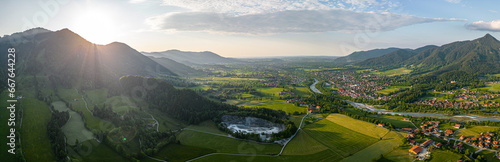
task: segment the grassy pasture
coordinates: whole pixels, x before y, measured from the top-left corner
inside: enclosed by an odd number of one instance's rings
[[[77,159],[80,161],[127,161],[127,159],[123,157],[107,146],[94,140],[90,140],[82,142],[81,143],[80,147],[68,147],[68,155],[73,159]]]
[[[401,75],[408,74],[413,70],[409,69],[405,68],[406,67],[402,67],[400,68],[394,69],[381,72],[380,73],[381,75],[392,76]]]
[[[485,126],[474,126],[472,127],[468,127],[465,129],[461,129],[457,132],[456,136],[459,137],[463,135],[467,137],[477,137],[482,133],[490,132],[499,130],[499,127]]]
[[[374,91],[377,93],[383,94],[384,95],[388,95],[395,92],[400,90],[403,89],[407,89],[410,87],[408,86],[390,86],[386,88],[378,91]]]
[[[477,88],[481,90],[485,90],[493,92],[500,92],[500,83],[489,83],[485,85],[487,86],[482,88]]]
[[[175,144],[169,144],[158,152],[156,156],[154,156],[154,158],[168,160],[168,161],[177,162],[183,162],[200,156],[215,152],[215,150],[208,149],[204,148],[190,146]]]
[[[283,153],[283,155],[307,155],[317,153],[327,149],[329,148],[325,146],[315,140],[307,134],[302,130],[299,131],[299,132],[290,143],[289,142]]]
[[[378,139],[355,131],[335,123],[329,120],[321,120],[317,122],[306,126],[305,132],[318,142],[327,147],[332,151],[334,156],[340,157],[341,159],[350,156],[355,153],[362,150],[367,147],[377,142]]]
[[[240,140],[235,139],[228,137],[224,135],[215,135],[207,133],[200,132],[188,130],[184,130],[179,134],[177,136],[178,140],[180,140],[181,144],[184,145],[197,147],[211,149],[221,153],[251,154],[275,154],[279,153],[281,149],[280,145],[276,144],[262,144]],[[208,127],[200,131],[212,132],[217,130],[207,131]]]
[[[71,145],[74,145],[77,139],[81,142],[93,139],[94,137],[93,133],[86,128],[84,126],[84,122],[80,115],[80,114],[70,110],[66,106],[62,101],[57,101],[52,103],[52,104],[56,110],[61,111],[69,111],[70,116],[71,116],[68,122],[64,125],[63,124],[62,130],[67,138],[67,143]]]
[[[27,97],[22,99],[22,105],[24,110],[22,128],[20,132],[21,136],[22,149],[25,154],[26,161],[55,161],[55,156],[51,149],[51,145],[49,141],[47,130],[47,125],[50,120],[51,116],[51,112],[49,107],[43,102],[33,98]]]
[[[413,156],[409,156],[409,149],[410,149],[414,146],[408,145],[404,145],[406,146],[401,146],[386,154],[384,156],[385,159],[396,162],[411,162],[415,159]]]
[[[382,140],[362,150],[347,158],[342,160],[343,161],[350,162],[369,161],[374,158],[378,157],[381,154],[385,154],[392,151],[393,150],[398,147],[402,144],[402,140],[400,139],[404,138],[404,137],[396,132],[391,131],[385,136],[384,136]]]
[[[332,114],[327,117],[328,120],[342,126],[352,130],[366,135],[377,139],[384,136],[388,131],[387,129],[379,127],[371,123],[353,119],[341,114]]]
[[[462,156],[462,155],[455,153],[454,153],[450,151],[445,151],[437,149],[436,149],[432,151],[432,157],[430,161],[431,162],[445,162],[450,161],[454,162],[459,160]]]

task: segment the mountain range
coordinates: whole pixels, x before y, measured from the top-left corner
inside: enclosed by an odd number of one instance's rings
[[[241,62],[238,60],[230,58],[226,58],[214,53],[209,51],[199,52],[192,52],[176,50],[166,50],[168,51],[158,52],[142,52],[144,55],[153,57],[158,58],[167,58],[179,63],[181,63],[187,65],[196,65],[213,64],[228,63],[232,63]]]
[[[413,50],[398,50],[385,55],[366,60],[358,63],[356,65],[364,67],[380,68],[381,67],[389,67],[412,66],[421,70],[442,72],[455,70],[462,71],[469,73],[485,74],[486,73],[500,73],[500,42],[488,33],[484,36],[473,40],[465,41],[460,41],[447,44],[438,47],[434,46],[428,46]]]

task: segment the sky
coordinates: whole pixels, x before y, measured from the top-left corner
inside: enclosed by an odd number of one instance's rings
[[[0,36],[7,35],[36,27],[41,27],[54,31],[68,28],[91,42],[104,45],[113,42],[123,42],[139,51],[152,52],[174,49],[185,51],[211,51],[226,57],[310,56],[344,56],[356,51],[390,47],[409,48],[416,48],[427,45],[442,45],[456,41],[471,40],[481,37],[488,33],[500,40],[500,1],[494,0],[22,0],[4,0],[0,6]]]

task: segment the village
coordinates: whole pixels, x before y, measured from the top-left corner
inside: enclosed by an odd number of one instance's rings
[[[465,145],[479,149],[476,153],[483,150],[497,151],[500,146],[499,144],[498,133],[494,132],[485,132],[481,133],[479,137],[467,137],[463,135],[456,139],[455,134],[459,129],[467,129],[460,124],[453,125],[453,129],[454,128],[458,130],[446,129],[439,129],[440,121],[430,121],[425,123],[423,122],[420,123],[420,129],[404,128],[398,129],[408,133],[407,138],[409,144],[413,146],[409,151],[410,154],[420,160],[424,160],[430,156],[430,149],[431,145],[435,148],[442,148],[445,144],[449,148],[464,153],[466,148]],[[425,135],[428,139],[420,143],[416,140],[423,141],[420,139],[425,139]],[[443,143],[437,141],[444,141],[444,145]],[[406,118],[402,120],[410,120]]]
[[[439,100],[437,98],[429,99],[421,99],[415,103],[422,105],[427,105],[442,108],[467,109],[475,107],[499,107],[500,103],[496,102],[497,101],[491,100],[500,97],[500,94],[496,94],[484,92],[474,91],[470,91],[469,88],[462,88],[462,91],[454,90],[456,91],[442,91],[441,93],[449,94],[451,99]],[[482,104],[479,103],[479,101],[487,101]]]

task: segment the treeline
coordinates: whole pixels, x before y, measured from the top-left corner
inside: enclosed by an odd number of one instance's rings
[[[180,143],[176,139],[175,133],[171,131],[169,132],[157,132],[152,129],[147,129],[149,130],[144,130],[140,133],[140,137],[142,145],[141,149],[145,152],[144,153],[150,156],[156,154],[159,150],[165,146],[170,143]]]
[[[122,93],[129,96],[141,98],[148,102],[150,108],[157,109],[170,115],[177,119],[185,121],[189,124],[196,124],[220,115],[222,111],[234,110],[238,107],[227,104],[217,103],[199,95],[194,91],[186,89],[175,89],[170,83],[152,78],[146,78],[138,76],[125,76],[119,79],[122,87]]]
[[[67,155],[65,149],[66,146],[64,133],[63,133],[61,128],[68,120],[70,116],[68,111],[64,111],[62,112],[55,110],[52,114],[49,122],[47,126],[47,132],[51,143],[51,147],[56,156],[58,160],[62,160],[66,158]]]
[[[105,104],[104,103],[102,107],[98,107],[97,105],[94,105],[94,108],[91,110],[93,115],[102,119],[105,119],[110,121],[114,124],[117,125],[121,125],[121,121],[120,115],[119,115],[112,110],[112,106],[110,105],[109,104],[107,108]]]

